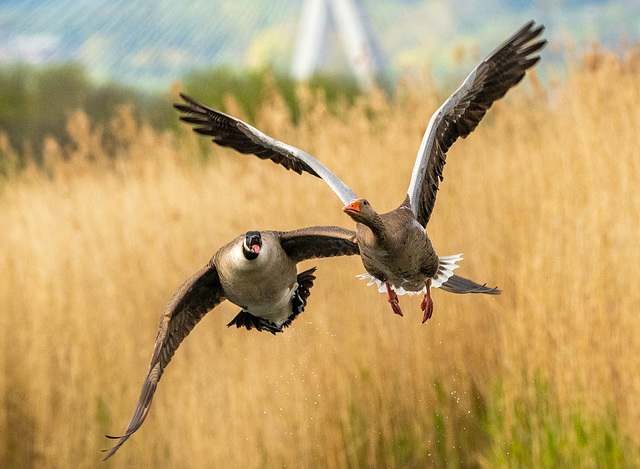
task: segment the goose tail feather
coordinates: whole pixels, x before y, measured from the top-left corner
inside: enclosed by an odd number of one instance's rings
[[[502,291],[496,287],[492,288],[486,286],[486,284],[481,285],[476,283],[471,280],[460,277],[456,275],[451,275],[440,287],[442,290],[453,293],[459,294],[476,293],[480,293],[492,295],[498,295],[502,293]]]

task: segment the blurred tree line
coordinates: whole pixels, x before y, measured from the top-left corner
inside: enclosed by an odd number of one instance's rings
[[[6,135],[11,146],[18,155],[20,165],[24,164],[25,158],[30,157],[41,162],[43,142],[47,136],[55,138],[61,146],[69,145],[70,139],[66,130],[67,120],[71,113],[79,109],[86,113],[92,125],[102,127],[105,141],[111,139],[108,123],[121,105],[130,105],[135,118],[139,123],[144,122],[159,130],[176,129],[179,121],[171,105],[175,98],[169,91],[154,94],[116,83],[97,84],[91,80],[88,73],[79,65],[71,63],[38,67],[22,64],[0,66],[0,132]],[[288,105],[293,120],[297,121],[300,110],[296,94],[296,82],[289,77],[271,70],[251,71],[219,67],[212,69],[195,70],[180,79],[182,89],[196,99],[212,107],[225,111],[225,96],[232,95],[248,117],[251,122],[264,101],[273,92],[278,93]],[[339,102],[352,103],[361,92],[355,80],[317,75],[308,82],[309,89],[323,91],[329,105]],[[5,158],[0,147],[0,173]]]
[[[48,66],[44,68],[19,64],[0,68],[0,130],[6,134],[11,145],[22,159],[29,153],[39,162],[43,141],[46,136],[53,136],[62,146],[70,142],[66,130],[67,119],[73,111],[80,109],[87,113],[92,123],[98,125],[107,123],[120,105],[131,104],[137,119],[145,120],[155,127],[165,128],[170,124],[171,114],[170,110],[165,109],[167,98],[146,94],[118,84],[93,84],[83,68],[75,64],[64,64]]]
[[[250,121],[254,120],[256,112],[271,93],[275,92],[283,98],[288,107],[294,123],[298,120],[300,113],[300,107],[296,91],[297,82],[289,76],[269,69],[241,71],[227,67],[217,67],[219,68],[195,70],[185,76],[182,82],[186,93],[213,108],[225,111],[225,96],[232,95],[245,113]],[[342,100],[351,105],[362,92],[354,78],[348,77],[337,77],[320,74],[315,74],[306,84],[311,91],[322,90],[327,102],[330,107]]]

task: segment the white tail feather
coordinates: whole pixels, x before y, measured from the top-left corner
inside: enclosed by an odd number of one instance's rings
[[[431,287],[437,288],[447,281],[453,274],[453,270],[459,267],[456,263],[463,259],[462,254],[458,254],[456,255],[439,257],[439,264],[437,273],[432,279]],[[380,293],[386,293],[387,291],[386,284],[380,280],[367,273],[357,275],[358,278],[369,281],[366,286],[376,285]],[[398,296],[406,294],[413,295],[424,293],[426,293],[426,286],[418,291],[408,291],[401,287],[390,286]]]
[[[458,254],[456,255],[439,257],[439,263],[438,270],[435,276],[432,281],[432,287],[437,288],[447,281],[453,274],[453,270],[460,267],[455,263],[463,260],[462,254]]]

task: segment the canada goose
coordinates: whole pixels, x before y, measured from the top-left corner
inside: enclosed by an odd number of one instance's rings
[[[447,151],[458,138],[468,136],[476,127],[490,106],[523,78],[527,69],[537,63],[540,56],[531,56],[546,44],[546,40],[536,40],[544,28],[530,21],[491,53],[471,73],[462,84],[431,117],[416,158],[406,198],[396,210],[379,215],[366,199],[358,198],[353,190],[313,157],[303,151],[272,138],[239,120],[207,107],[182,94],[185,104],[173,105],[182,113],[181,120],[194,125],[194,132],[212,137],[216,144],[232,148],[242,153],[251,153],[263,159],[269,159],[299,173],[306,172],[323,179],[338,196],[345,206],[342,210],[357,223],[357,238],[363,263],[368,273],[362,276],[376,283],[381,292],[386,291],[388,300],[396,314],[402,315],[397,296],[406,292],[425,292],[421,307],[424,312],[423,323],[431,317],[433,308],[430,287],[439,287],[455,293],[475,293],[498,294],[502,292],[453,275],[452,272],[461,256],[438,257],[425,229],[434,206],[439,183],[443,178],[443,170]]]
[[[242,308],[241,312],[227,325],[268,331],[274,334],[290,324],[293,319],[304,310],[313,283],[315,267],[297,275],[297,263],[307,259],[359,254],[354,231],[332,226],[315,226],[287,232],[277,231],[251,231],[239,236],[216,252],[207,265],[184,282],[171,298],[162,315],[148,372],[132,420],[123,436],[108,438],[119,439],[116,445],[108,451],[105,460],[112,456],[122,445],[143,423],[149,410],[155,390],[163,372],[179,345],[205,314],[226,299]]]

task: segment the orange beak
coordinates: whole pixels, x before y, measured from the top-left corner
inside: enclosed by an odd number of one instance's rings
[[[360,211],[359,206],[359,200],[354,200],[349,204],[344,207],[343,206],[343,210],[346,214],[351,216],[359,214]]]

